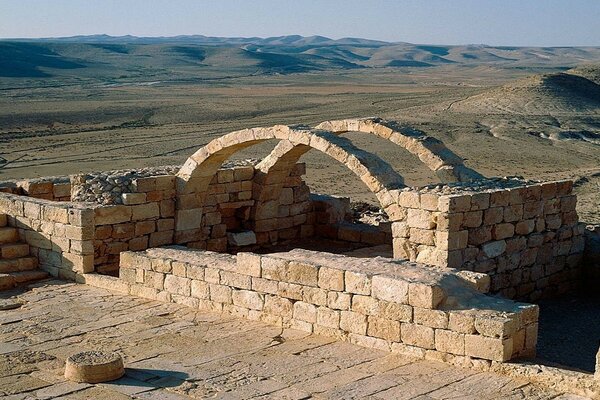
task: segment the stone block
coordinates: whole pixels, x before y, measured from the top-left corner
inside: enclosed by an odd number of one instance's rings
[[[448,326],[448,316],[447,312],[441,310],[437,310],[425,308],[415,307],[413,311],[414,316],[413,319],[414,323],[422,325],[436,329],[446,329]]]
[[[465,355],[465,343],[464,334],[447,330],[439,329],[435,329],[435,349],[442,352],[447,353],[458,355]]]
[[[293,311],[293,318],[298,320],[312,323],[316,323],[317,317],[317,309],[314,305],[300,301],[294,302]]]
[[[287,273],[286,280],[291,283],[295,283],[303,285],[316,287],[318,284],[318,273],[319,269],[316,265],[312,265],[312,264],[294,261],[290,261],[287,268]]]
[[[142,204],[146,202],[146,193],[123,193],[122,195],[121,193],[121,198],[124,205],[135,205]]]
[[[210,298],[210,293],[209,284],[205,282],[198,280],[191,280],[191,291],[190,295],[195,298],[207,300]]]
[[[404,304],[408,304],[409,300],[409,282],[396,278],[392,278],[380,275],[377,275],[372,278],[372,294],[374,298],[382,300]]]
[[[471,210],[471,196],[467,195],[453,195],[451,196],[440,196],[438,204],[439,210],[443,212],[455,213],[460,212],[466,212]]]
[[[247,290],[234,290],[232,293],[232,301],[234,305],[245,308],[255,310],[263,310],[264,300],[262,295],[253,291]]]
[[[230,286],[235,288],[246,289],[251,289],[251,276],[229,271],[225,271],[221,270],[220,273],[220,279],[219,283],[223,285]]]
[[[344,291],[344,271],[340,269],[337,269],[325,267],[320,267],[318,274],[318,286],[324,289],[332,290],[337,291]]]
[[[356,294],[371,295],[371,281],[367,275],[362,273],[350,271],[345,271],[345,290],[350,293]]]
[[[351,300],[352,296],[350,294],[332,291],[327,293],[327,301],[326,303],[329,308],[337,310],[350,310],[351,306]]]
[[[132,220],[135,221],[151,219],[157,219],[160,217],[160,213],[159,204],[155,202],[152,203],[142,204],[131,206],[132,212]]]
[[[121,223],[130,221],[132,216],[132,211],[131,207],[126,206],[122,205],[115,205],[113,206],[105,206],[99,207],[94,210],[95,214],[94,219],[96,225],[109,225]]]
[[[496,241],[487,243],[482,246],[482,250],[485,255],[489,258],[493,258],[498,256],[504,253],[506,249],[506,241],[502,240],[498,241]]]
[[[512,355],[512,339],[506,339],[492,338],[480,335],[465,335],[465,355],[488,360],[501,362],[509,360]]]
[[[502,223],[496,225],[492,227],[492,238],[495,240],[500,240],[510,238],[514,236],[515,230],[515,226],[511,223]]]
[[[367,335],[370,336],[397,342],[400,341],[400,324],[399,322],[373,316],[369,316],[368,319]]]
[[[432,328],[416,324],[408,323],[401,323],[401,339],[402,343],[409,345],[418,347],[426,349],[435,349],[435,342],[434,331]]]
[[[340,311],[340,329],[341,329],[347,332],[362,335],[366,335],[367,331],[367,316],[356,312],[348,311]]]
[[[317,310],[317,318],[316,323],[320,326],[329,328],[338,329],[340,328],[340,311],[332,310],[326,307],[319,307]]]
[[[191,292],[191,280],[187,278],[184,278],[169,274],[166,274],[164,282],[164,290],[170,293],[174,294],[178,294],[184,296],[190,296]]]
[[[380,309],[380,302],[371,297],[372,296],[354,295],[352,297],[352,311],[360,313],[366,315],[379,315]]]
[[[225,304],[232,304],[232,289],[226,286],[221,285],[217,284],[209,284],[210,300],[214,302]]]
[[[227,238],[229,245],[240,247],[241,246],[246,246],[256,244],[257,242],[256,234],[252,231],[243,231],[241,232],[227,232]]]
[[[468,212],[463,213],[463,219],[462,226],[468,228],[476,228],[482,225],[483,217],[483,211],[472,211]]]
[[[464,230],[460,231],[435,231],[435,245],[441,250],[455,250],[462,249],[466,248],[468,244],[469,232],[468,230]]]
[[[430,230],[436,228],[436,222],[433,213],[429,211],[417,209],[408,209],[407,216],[407,223],[409,227],[414,228],[418,228]]]
[[[429,229],[411,228],[409,233],[410,241],[417,244],[421,244],[433,246],[435,243],[435,231]]]
[[[268,279],[276,281],[285,281],[287,276],[287,271],[288,261],[284,259],[274,258],[266,256],[262,256],[261,259],[261,274],[262,278]]]
[[[475,329],[480,335],[497,338],[507,338],[513,335],[516,331],[518,327],[515,317],[511,318],[500,316],[479,316],[475,318]]]

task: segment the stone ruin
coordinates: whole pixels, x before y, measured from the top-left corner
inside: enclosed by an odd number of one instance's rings
[[[440,360],[466,366],[483,366],[535,355],[538,327],[538,299],[578,289],[585,276],[596,276],[590,266],[599,264],[598,230],[587,230],[578,221],[572,181],[543,182],[513,178],[487,178],[468,167],[438,140],[397,123],[371,118],[325,122],[315,127],[281,125],[237,131],[215,139],[193,154],[182,167],[162,167],[5,182],[0,185],[0,289],[49,275],[138,296],[221,312],[334,337],[369,347]],[[374,193],[389,221],[371,225],[348,221],[349,199],[312,193],[302,178],[306,171],[299,158],[311,149],[319,150],[349,168]],[[346,132],[362,132],[384,138],[415,155],[437,175],[441,183],[422,187],[406,187],[401,176],[379,157],[359,149],[341,135]],[[389,244],[388,257],[361,257],[304,249],[311,240],[325,246],[342,243],[351,250]],[[264,160],[227,161],[236,152],[269,139],[279,142]]]

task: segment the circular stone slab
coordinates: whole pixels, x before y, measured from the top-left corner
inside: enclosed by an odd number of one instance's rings
[[[109,353],[98,351],[86,351],[70,356],[67,360],[65,370],[65,378],[72,381],[90,383],[97,383],[109,381],[117,379],[124,375],[124,367],[122,357],[115,353]]]

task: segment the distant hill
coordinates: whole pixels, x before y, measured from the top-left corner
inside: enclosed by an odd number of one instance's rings
[[[482,45],[453,46],[394,43],[358,38],[344,38],[336,40],[321,36],[304,37],[297,35],[263,38],[227,38],[202,36],[150,37],[93,35],[58,38],[0,40],[0,78],[37,78],[64,77],[115,82],[144,79],[163,80],[186,80],[219,79],[235,76],[316,72],[324,70],[348,70],[360,68],[428,68],[451,65],[472,67],[487,65],[502,68],[526,69],[531,68],[554,71],[566,70],[580,64],[600,62],[600,47],[498,47]]]
[[[575,113],[600,112],[600,86],[586,78],[577,75],[564,73],[538,75],[518,80],[498,88],[491,89],[482,93],[454,103],[449,107],[453,111],[483,114],[488,113],[503,114],[541,115]]]

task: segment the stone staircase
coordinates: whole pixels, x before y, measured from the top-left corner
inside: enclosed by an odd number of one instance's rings
[[[20,241],[17,229],[12,227],[7,226],[7,220],[6,215],[0,213],[0,290],[11,289],[18,285],[40,280],[48,277],[47,273],[38,269],[38,262],[37,258],[30,255],[29,245]]]

